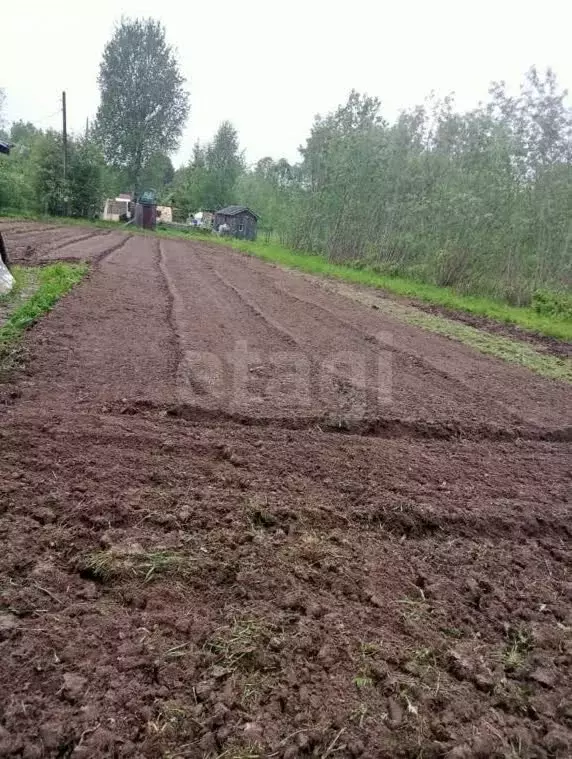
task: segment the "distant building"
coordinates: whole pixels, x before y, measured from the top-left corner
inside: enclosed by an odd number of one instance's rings
[[[188,223],[194,226],[197,226],[204,229],[212,229],[214,223],[215,211],[208,209],[204,209],[199,211],[189,218]]]
[[[245,206],[231,205],[216,212],[214,220],[214,229],[218,231],[219,227],[224,224],[228,226],[230,235],[238,238],[252,240],[256,239],[258,216]]]
[[[163,206],[157,205],[157,217],[160,222],[169,223],[173,223],[173,217],[172,208],[169,206]]]
[[[114,221],[118,222],[123,218],[127,219],[131,217],[131,196],[124,194],[114,199],[107,199],[105,203],[102,219],[108,221]]]

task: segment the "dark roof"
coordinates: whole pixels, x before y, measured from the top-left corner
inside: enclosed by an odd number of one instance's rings
[[[242,213],[246,212],[252,215],[256,220],[258,217],[253,211],[246,207],[237,205],[231,205],[217,211],[217,215],[218,214],[233,216]]]
[[[10,152],[11,145],[10,144],[3,141],[0,141],[0,153],[9,154]]]

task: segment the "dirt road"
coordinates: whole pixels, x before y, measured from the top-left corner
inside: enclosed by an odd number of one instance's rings
[[[86,280],[26,337],[27,366],[2,393],[0,480],[1,504],[0,680],[3,684],[0,754],[30,757],[385,757],[566,757],[572,751],[570,524],[572,393],[569,386],[483,356],[460,344],[405,325],[304,278],[215,246],[77,228],[49,228],[15,223],[1,227],[14,258],[31,263],[81,257],[95,264]]]

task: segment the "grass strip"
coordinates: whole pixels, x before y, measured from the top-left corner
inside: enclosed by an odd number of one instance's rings
[[[448,337],[468,345],[482,353],[497,357],[511,363],[519,364],[538,374],[555,379],[572,383],[572,360],[538,352],[531,346],[524,342],[484,332],[476,328],[438,316],[426,314],[416,309],[416,314],[410,313],[405,316],[403,320],[413,325]]]
[[[572,359],[567,357],[559,357],[538,350],[532,345],[524,341],[490,333],[475,327],[439,315],[429,314],[414,306],[391,299],[378,297],[374,292],[357,289],[345,284],[332,282],[327,285],[328,289],[370,307],[374,306],[380,314],[386,315],[393,319],[449,338],[467,345],[483,354],[493,356],[507,362],[523,366],[536,373],[549,378],[572,383]]]
[[[10,303],[10,299],[18,298],[18,292],[22,290],[33,281],[33,277],[37,277],[36,288],[31,296],[14,309],[6,321],[0,328],[0,358],[4,357],[19,340],[24,332],[37,322],[40,317],[50,311],[61,297],[71,290],[84,276],[88,268],[87,264],[57,263],[40,268],[30,269],[19,267],[14,267],[16,294],[14,290],[2,297],[1,303]]]

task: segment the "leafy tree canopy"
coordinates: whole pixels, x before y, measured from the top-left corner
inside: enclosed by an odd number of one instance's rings
[[[116,166],[125,168],[133,188],[139,190],[142,171],[155,153],[167,154],[177,148],[189,110],[188,96],[174,51],[166,41],[165,30],[161,23],[153,19],[124,19],[117,27],[112,38],[105,47],[98,80],[101,94],[101,101],[97,115],[97,133],[102,143],[106,159]]]

